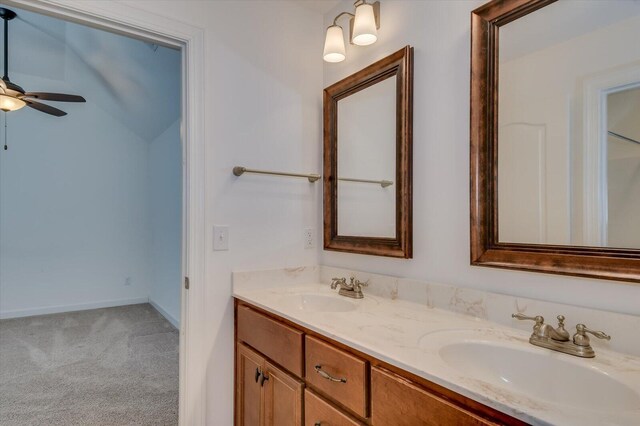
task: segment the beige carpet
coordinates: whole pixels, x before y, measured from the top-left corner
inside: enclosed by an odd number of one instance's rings
[[[178,331],[149,304],[128,306],[5,320],[0,320],[0,426],[47,425],[81,426],[104,425],[114,426],[127,425],[176,425],[178,414]]]

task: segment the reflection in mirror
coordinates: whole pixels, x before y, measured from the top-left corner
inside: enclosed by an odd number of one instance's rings
[[[396,175],[396,78],[394,74],[390,77],[338,101],[337,131],[338,135],[338,235],[378,237],[396,237],[396,185],[392,185]]]
[[[628,248],[640,248],[640,85],[640,1],[620,1],[612,8],[609,2],[563,0],[550,4],[500,27],[498,111],[498,242],[503,243],[523,243]]]
[[[640,247],[640,84],[639,87],[615,92],[607,96],[607,187],[608,191],[607,232],[607,245],[617,247]]]

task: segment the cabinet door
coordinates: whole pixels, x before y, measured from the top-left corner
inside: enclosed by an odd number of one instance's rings
[[[371,372],[372,418],[372,424],[378,426],[394,425],[399,426],[413,426],[417,425],[430,426],[451,426],[455,425],[476,426],[486,426],[495,424],[473,414],[421,388],[404,378],[380,368],[372,367]]]
[[[302,426],[303,383],[266,361],[264,390],[265,426]]]
[[[261,416],[263,410],[263,406],[261,380],[260,376],[263,371],[265,363],[264,358],[244,345],[239,343],[237,347],[236,382],[236,403],[235,426],[259,426],[263,424],[263,420]]]

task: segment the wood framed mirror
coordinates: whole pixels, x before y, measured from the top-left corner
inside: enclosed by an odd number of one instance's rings
[[[471,54],[470,189],[471,193],[471,264],[475,265],[636,282],[640,281],[640,50],[629,48],[640,40],[640,5],[636,2],[617,2],[614,8],[606,2],[586,2],[543,0],[494,0],[472,11]]]
[[[412,129],[413,49],[407,46],[397,52],[326,88],[324,94],[324,249],[345,252],[403,258],[412,258]]]

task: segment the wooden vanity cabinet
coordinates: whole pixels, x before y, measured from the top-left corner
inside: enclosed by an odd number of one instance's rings
[[[236,331],[238,341],[244,342],[261,353],[266,355],[276,363],[299,377],[303,377],[303,347],[304,333],[244,305],[239,305],[236,311],[237,324]]]
[[[304,383],[291,376],[267,361],[266,363],[265,374],[269,381],[264,386],[264,426],[301,426],[303,421],[303,397]]]
[[[265,359],[254,351],[239,342],[236,349],[236,370],[235,393],[235,425],[240,426],[263,425],[263,392],[262,387],[259,383],[260,373],[264,367]]]
[[[236,403],[235,424],[245,426],[302,426],[304,383],[274,365],[265,358],[242,343],[237,343],[236,374]]]
[[[491,425],[496,425],[497,423],[486,420],[455,405],[448,401],[421,388],[415,384],[402,377],[382,368],[373,367],[371,372],[372,406],[371,422],[375,425],[412,426],[417,425],[431,426],[450,425],[466,425],[470,426]]]
[[[360,417],[364,418],[368,417],[368,363],[364,360],[315,337],[305,336],[305,375],[307,383],[345,407]]]
[[[236,426],[377,426],[526,425],[523,422],[426,380],[299,326],[241,301],[236,301],[236,375],[235,422]]]
[[[348,415],[307,388],[304,393],[305,422],[304,423],[305,426],[333,426],[364,426],[365,424],[358,421]]]

